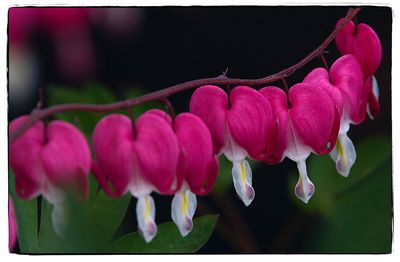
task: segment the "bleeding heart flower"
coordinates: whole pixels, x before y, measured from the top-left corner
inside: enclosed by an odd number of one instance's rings
[[[306,164],[306,160],[311,152],[318,154],[325,154],[331,151],[336,140],[340,119],[339,112],[336,107],[329,94],[316,84],[300,83],[291,87],[287,97],[285,92],[277,87],[271,86],[263,88],[259,91],[270,103],[277,118],[278,124],[278,130],[274,152],[276,159],[281,159],[287,157],[296,162],[299,172],[299,179],[295,188],[295,193],[297,197],[307,203],[313,194],[315,189],[313,184],[309,179],[307,175]]]
[[[71,191],[82,199],[86,198],[88,194],[88,175],[90,168],[91,156],[89,146],[85,138],[77,128],[66,122],[58,120],[51,122],[46,128],[41,120],[36,123],[28,130],[10,145],[10,165],[14,172],[16,183],[16,194],[23,199],[31,199],[41,194],[50,203],[54,205],[52,213],[52,219],[54,228],[57,234],[62,236],[65,228],[65,208],[64,204],[67,191]],[[28,116],[22,116],[10,122],[10,132],[12,132],[27,120]]]
[[[150,242],[155,236],[157,232],[157,227],[155,223],[155,209],[154,200],[150,195],[152,191],[164,194],[171,194],[179,155],[179,146],[175,134],[168,122],[151,113],[147,112],[138,118],[134,127],[132,121],[129,117],[117,114],[109,115],[100,120],[96,126],[93,135],[93,143],[97,161],[92,163],[92,169],[97,179],[105,192],[112,196],[117,197],[129,192],[138,199],[136,210],[139,231],[143,236],[146,242]],[[109,181],[114,189],[110,188]]]
[[[364,23],[357,24],[356,26],[352,20],[336,35],[336,44],[341,54],[352,54],[356,57],[360,64],[365,76],[369,76],[374,74],[379,66],[382,56],[382,49],[381,44],[379,38],[376,33],[371,27]],[[343,18],[338,21],[337,26],[338,26],[343,22]]]
[[[13,251],[17,241],[17,236],[18,232],[14,209],[13,203],[11,198],[9,195],[8,200],[8,212],[9,232],[9,251],[10,253]]]
[[[367,108],[370,118],[373,119],[379,114],[379,109],[378,96],[379,90],[377,82],[374,76],[373,76],[378,68],[382,58],[382,47],[379,38],[374,30],[366,24],[362,23],[356,26],[352,20],[336,35],[336,44],[342,55],[349,54],[354,55],[360,64],[364,75],[364,90],[370,90],[367,96]],[[337,24],[337,26],[344,20],[340,19]]]
[[[339,174],[345,177],[349,176],[350,170],[356,159],[356,152],[352,141],[348,138],[347,133],[350,127],[350,124],[358,124],[365,120],[366,112],[366,108],[367,100],[372,88],[366,89],[363,83],[363,77],[361,68],[356,58],[352,55],[345,55],[338,59],[332,66],[329,73],[332,85],[341,93],[343,100],[343,111],[338,138],[335,147],[330,154],[331,158],[335,161],[337,170]],[[312,76],[316,72],[312,71],[304,80],[306,82],[311,80]]]
[[[180,113],[173,122],[171,118],[166,112],[156,109],[152,109],[147,112],[161,117],[173,126],[180,148],[180,153],[175,181],[176,187],[174,196],[171,207],[171,216],[178,228],[182,236],[186,236],[192,229],[193,225],[192,221],[197,205],[196,195],[206,195],[212,190],[218,173],[218,161],[213,152],[213,147],[211,135],[205,123],[196,115],[189,113]]]
[[[229,97],[220,87],[209,85],[198,88],[193,94],[190,103],[190,111],[200,117],[205,123],[209,129],[212,137],[214,148],[214,153],[218,155],[222,153],[233,163],[232,173],[234,185],[237,193],[246,206],[250,204],[254,198],[255,194],[252,184],[252,174],[250,166],[245,158],[248,156],[257,160],[261,160],[265,158],[266,154],[265,152],[272,135],[275,122],[271,107],[268,101],[254,89],[246,86],[238,86],[231,91]]]

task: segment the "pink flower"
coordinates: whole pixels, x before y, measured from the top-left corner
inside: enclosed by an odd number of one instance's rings
[[[213,147],[211,135],[205,123],[196,115],[189,113],[182,113],[177,116],[173,123],[169,115],[163,111],[155,109],[148,111],[164,119],[173,125],[180,149],[180,153],[176,176],[176,192],[172,201],[171,210],[171,216],[178,228],[182,236],[186,236],[192,229],[193,225],[192,221],[197,205],[196,195],[205,195],[209,193],[213,187],[218,173],[218,163],[217,159],[213,153]]]
[[[17,226],[14,209],[13,203],[11,198],[9,195],[8,200],[8,212],[9,232],[9,251],[10,253],[13,251],[17,241]]]
[[[367,93],[367,100],[366,109],[370,118],[373,119],[379,114],[379,105],[378,101],[379,97],[379,88],[374,75],[378,68],[382,58],[382,48],[381,43],[377,34],[371,27],[364,23],[357,24],[356,26],[352,20],[336,35],[336,44],[341,54],[353,54],[360,64],[364,75],[364,88]],[[337,22],[337,26],[342,22],[342,18]]]
[[[153,190],[164,195],[173,193],[172,188],[175,177],[179,154],[179,146],[173,130],[167,121],[147,111],[137,119],[134,127],[130,118],[126,116],[115,114],[106,116],[96,125],[93,136],[93,143],[97,162],[92,162],[92,170],[104,190],[113,197],[117,197],[129,192],[138,199],[136,207],[138,226],[146,242],[150,242],[155,236],[157,232],[155,221],[155,209],[154,200],[150,195]],[[109,186],[108,182],[112,185],[113,189]]]
[[[339,113],[329,94],[319,86],[314,84],[299,83],[291,87],[287,97],[284,91],[276,87],[270,86],[263,88],[259,91],[270,103],[277,118],[278,124],[278,130],[276,140],[273,151],[276,159],[281,159],[287,157],[296,162],[299,172],[299,179],[295,188],[295,193],[297,197],[307,203],[313,194],[315,189],[313,184],[308,177],[306,167],[306,160],[312,151],[317,154],[325,154],[331,151],[336,141],[340,118]]]
[[[323,89],[329,92],[335,91],[340,93],[343,103],[343,112],[341,118],[340,128],[338,138],[335,147],[330,153],[331,158],[335,161],[338,173],[345,177],[349,176],[350,170],[356,159],[356,152],[352,141],[348,138],[347,133],[351,124],[358,124],[365,120],[366,112],[366,105],[369,92],[363,84],[363,76],[361,68],[356,58],[352,55],[345,55],[338,59],[332,66],[329,73],[324,69],[318,68],[309,73],[304,80],[305,83],[309,83],[320,84]],[[329,84],[329,77],[331,82]]]
[[[371,27],[364,23],[357,24],[356,26],[352,20],[337,34],[335,41],[338,48],[341,54],[352,54],[356,57],[360,64],[362,69],[365,76],[370,76],[374,74],[379,66],[382,56],[382,49],[381,44],[379,38],[376,33]],[[343,18],[338,21],[337,26],[343,22]]]
[[[274,123],[274,118],[271,107],[268,101],[254,89],[246,86],[238,86],[232,90],[229,96],[220,88],[216,86],[208,85],[198,88],[193,94],[190,103],[190,111],[194,114],[198,115],[205,123],[209,129],[211,134],[214,148],[214,153],[218,155],[222,153],[233,163],[232,175],[235,189],[237,193],[246,206],[250,204],[254,198],[255,194],[252,184],[252,174],[250,166],[245,158],[248,156],[257,160],[265,159],[267,146],[270,142],[273,131]]]
[[[10,165],[14,172],[16,183],[16,194],[23,199],[31,199],[41,194],[48,201],[54,205],[52,215],[53,225],[57,234],[62,235],[65,224],[65,217],[64,202],[66,195],[66,191],[71,191],[77,195],[82,199],[86,198],[88,193],[88,175],[90,168],[91,156],[88,144],[81,132],[75,126],[63,121],[57,120],[51,122],[46,128],[40,120],[10,145]],[[28,118],[27,116],[22,116],[10,122],[10,132],[12,132]]]

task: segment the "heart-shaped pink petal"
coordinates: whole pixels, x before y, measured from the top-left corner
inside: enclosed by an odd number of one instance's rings
[[[270,103],[276,117],[277,131],[270,141],[274,143],[269,143],[270,148],[266,150],[267,154],[265,161],[269,164],[275,164],[279,163],[283,160],[285,152],[289,146],[292,141],[289,120],[288,108],[286,95],[284,91],[277,87],[272,86],[268,86],[258,90]]]
[[[352,20],[336,35],[336,44],[339,50],[343,55],[348,54],[352,54],[356,57],[360,64],[363,71],[365,77],[373,75],[376,71],[381,61],[382,55],[382,47],[379,38],[376,33],[371,27],[364,23],[361,23],[356,26]],[[338,27],[343,21],[343,19],[340,19],[337,24]]]
[[[339,89],[335,86],[330,83],[330,81],[329,74],[327,70],[323,68],[317,68],[313,70],[304,78],[303,82],[306,83],[314,84],[318,85],[322,88],[329,94],[337,109],[339,111],[340,117],[342,116],[343,108],[343,102],[342,95]]]
[[[332,150],[335,144],[338,132],[339,118],[333,102],[328,94],[321,88],[315,84],[300,83],[291,87],[289,91],[289,99],[292,106],[289,113],[292,127],[296,135],[302,142],[302,143],[311,147],[316,154],[325,154]]]
[[[42,151],[42,159],[43,167],[49,180],[53,184],[62,188],[68,187],[77,191],[83,199],[86,197],[88,192],[88,181],[87,177],[89,173],[91,161],[91,155],[88,143],[82,133],[73,125],[64,121],[57,120],[51,122],[47,127],[47,142]]]
[[[213,147],[211,135],[205,123],[196,115],[189,113],[182,113],[177,116],[175,120],[175,131],[181,150],[181,154],[177,172],[179,177],[184,177],[188,184],[192,193],[199,195],[204,195],[211,191],[215,182],[218,172],[218,163],[213,154]]]
[[[137,134],[134,145],[134,149],[141,175],[148,181],[155,186],[157,190],[161,193],[167,194],[171,192],[171,187],[175,177],[179,154],[179,145],[175,134],[170,124],[160,117],[151,113],[145,113],[136,120],[136,126]]]
[[[336,86],[341,92],[343,100],[343,113],[345,119],[350,119],[353,124],[358,124],[364,121],[366,114],[366,106],[369,93],[369,90],[364,88],[364,81],[362,71],[360,65],[357,60],[353,55],[345,55],[335,61],[330,70],[330,76],[332,84]]]
[[[10,160],[10,165],[14,173],[16,182],[16,192],[21,199],[31,199],[39,195],[45,179],[45,175],[41,163],[41,152],[45,142],[44,133],[45,135],[45,128],[43,122],[38,121],[23,134],[12,143],[9,148]],[[10,122],[9,131],[10,133],[17,129],[20,125],[28,119],[28,116],[22,116]]]
[[[101,119],[97,124],[94,130],[93,137],[93,145],[97,161],[92,164],[92,170],[100,184],[107,193],[115,197],[120,196],[126,193],[129,185],[134,178],[135,172],[135,161],[133,144],[134,142],[134,138],[132,122],[127,116],[116,114],[112,114]],[[108,181],[112,183],[113,189],[108,185]]]
[[[219,155],[228,142],[226,120],[226,114],[228,107],[228,97],[224,90],[216,86],[208,85],[198,88],[193,94],[190,101],[190,112],[200,117],[205,123],[209,129],[212,137],[214,150],[215,154]]]
[[[271,106],[267,99],[257,91],[247,86],[239,86],[234,88],[230,94],[231,107],[228,111],[227,120],[230,135],[236,144],[245,149],[251,158],[258,160],[263,160],[265,157],[265,149],[267,142],[271,137],[272,129],[275,121]]]

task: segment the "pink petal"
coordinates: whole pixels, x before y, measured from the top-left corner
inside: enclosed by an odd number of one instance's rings
[[[17,226],[14,209],[13,203],[11,198],[9,195],[8,200],[8,213],[9,233],[9,252],[12,252],[16,244],[17,240]]]
[[[189,113],[182,113],[177,116],[175,120],[175,131],[181,149],[181,153],[177,172],[178,176],[183,177],[187,182],[190,188],[193,193],[203,195],[208,193],[212,189],[216,179],[218,171],[218,163],[213,154],[213,147],[211,135],[205,123],[196,115]]]
[[[120,196],[126,193],[135,173],[133,138],[133,130],[132,121],[127,116],[116,114],[112,114],[101,119],[97,124],[94,130],[93,137],[93,144],[97,162],[92,164],[92,170],[102,186],[105,192],[115,197]],[[108,181],[110,181],[115,190],[115,192],[108,186]]]
[[[205,123],[209,129],[213,140],[214,153],[218,155],[220,154],[222,149],[227,145],[227,139],[226,114],[228,107],[228,97],[224,90],[216,86],[208,85],[199,88],[194,92],[191,98],[190,103],[190,112],[200,117]]]
[[[346,119],[350,119],[354,124],[358,124],[365,120],[366,112],[366,107],[369,91],[362,86],[364,82],[361,68],[356,58],[352,55],[345,55],[335,61],[330,70],[330,76],[332,84],[336,86],[341,91],[343,100],[343,114]]]
[[[151,109],[147,111],[146,110],[146,114],[153,114],[160,117],[166,121],[171,125],[172,125],[172,119],[170,115],[165,111],[163,111],[159,109]]]
[[[364,74],[367,77],[373,75],[376,71],[381,61],[382,55],[382,47],[379,38],[376,33],[371,27],[366,24],[362,23],[356,26],[354,24],[351,20],[347,26],[337,35],[336,39],[336,43],[339,49],[342,54],[352,54],[356,57],[360,64]],[[343,20],[339,20],[338,25],[341,21]]]
[[[44,145],[44,122],[38,121],[23,134],[12,143],[9,148],[10,160],[10,165],[14,173],[16,182],[16,192],[21,199],[31,199],[39,195],[45,178],[41,163],[41,151]],[[20,126],[23,122],[27,120],[29,116],[22,116],[10,122],[9,132],[11,133]]]
[[[291,87],[289,91],[289,99],[292,105],[292,107],[289,112],[293,130],[302,143],[310,147],[318,154],[324,154],[329,152],[333,148],[336,141],[338,129],[337,126],[338,116],[335,117],[335,106],[328,94],[318,86],[304,83],[300,83]]]
[[[339,89],[335,86],[330,83],[329,74],[327,70],[323,68],[317,68],[312,71],[304,78],[303,82],[305,83],[316,84],[318,85],[326,91],[330,96],[336,107],[339,112],[340,117],[341,117],[343,110],[343,102],[342,95]]]
[[[239,86],[234,88],[230,94],[231,107],[228,112],[227,117],[229,132],[235,143],[245,149],[251,158],[258,160],[265,159],[265,146],[270,138],[275,119],[270,104],[267,99],[257,91],[247,86]]]
[[[353,39],[352,37],[348,37],[353,34],[355,29],[355,25],[353,21],[350,21],[336,36],[335,40],[337,48],[342,55],[348,54],[352,47],[352,43]],[[336,25],[336,28],[341,25],[344,21],[344,18],[340,18]]]
[[[277,87],[272,86],[268,86],[258,90],[270,103],[276,117],[277,127],[277,131],[275,135],[270,141],[274,143],[269,144],[270,149],[267,149],[267,157],[265,161],[269,164],[276,164],[282,161],[284,157],[285,152],[289,146],[292,140],[289,122],[289,117],[287,101],[286,95],[284,91]]]
[[[69,186],[73,189],[77,189],[84,199],[87,195],[88,185],[87,177],[89,173],[91,161],[91,155],[88,143],[82,133],[73,125],[64,121],[57,120],[51,122],[47,127],[47,139],[48,141],[42,151],[42,163],[48,179],[55,185],[61,187]]]
[[[151,113],[149,114],[145,113],[137,119],[136,124],[137,136],[134,144],[134,148],[138,162],[141,174],[152,184],[157,188],[160,193],[166,193],[171,191],[171,188],[176,172],[179,154],[179,147],[177,139],[173,130],[169,123],[158,116]]]

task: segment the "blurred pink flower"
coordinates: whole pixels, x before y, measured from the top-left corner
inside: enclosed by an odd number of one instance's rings
[[[179,145],[170,123],[156,115],[148,112],[140,116],[135,123],[135,128],[130,117],[118,114],[109,115],[100,120],[95,127],[93,135],[93,142],[96,159],[92,164],[92,170],[105,192],[114,197],[122,196],[129,191],[133,196],[137,198],[136,213],[139,231],[143,236],[146,242],[150,242],[155,236],[157,232],[155,221],[155,206],[154,201],[150,194],[154,191],[163,194],[172,194],[172,185],[175,179],[179,153]],[[114,187],[113,191],[108,182]]]
[[[46,128],[42,121],[37,122],[10,145],[10,164],[15,176],[16,184],[16,192],[19,197],[25,200],[31,199],[39,195],[41,195],[54,206],[52,214],[53,225],[57,234],[62,235],[65,224],[64,203],[67,191],[77,195],[82,200],[88,196],[88,176],[90,168],[91,159],[91,155],[88,143],[82,133],[74,126],[66,122],[59,120],[51,121]],[[12,132],[20,126],[23,122],[27,120],[28,116],[21,116],[10,123],[10,132]]]

